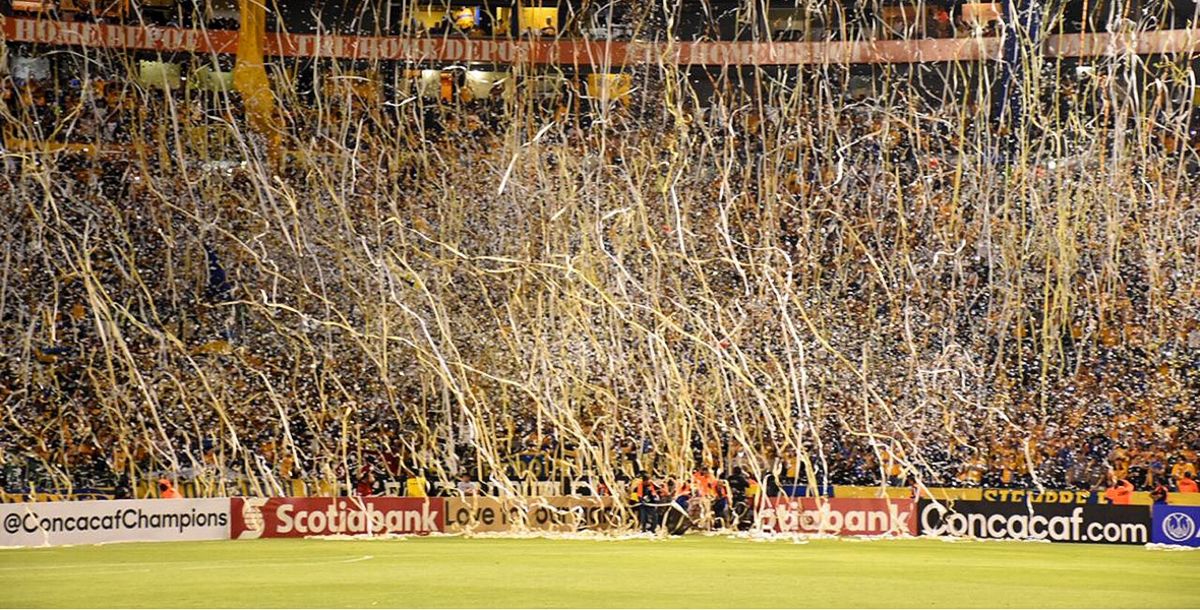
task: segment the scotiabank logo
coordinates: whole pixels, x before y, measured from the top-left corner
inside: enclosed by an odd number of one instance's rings
[[[445,531],[444,501],[440,498],[390,498],[386,497],[354,498],[308,498],[232,499],[231,512],[234,516],[231,532],[233,538],[242,539],[265,537],[298,537],[318,535],[417,534]]]
[[[911,499],[859,499],[837,498],[771,498],[759,515],[759,525],[764,530],[785,533],[844,535],[915,535],[917,531],[914,504]]]

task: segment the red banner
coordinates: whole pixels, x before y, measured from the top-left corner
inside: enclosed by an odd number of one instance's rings
[[[907,63],[995,60],[999,57],[1000,38],[968,38],[840,42],[679,42],[671,44],[572,40],[522,41],[503,39],[423,38],[266,34],[264,53],[275,56],[430,62],[523,63],[592,66],[618,66],[660,62],[678,65],[781,65]],[[127,26],[12,18],[3,20],[3,35],[6,40],[50,45],[200,53],[234,53],[239,35],[234,31]],[[1200,29],[1128,33],[1105,33],[1049,36],[1044,51],[1047,57],[1096,56],[1125,54],[1192,53],[1200,50]]]
[[[443,498],[349,497],[335,498],[232,498],[230,536],[234,539],[317,536],[322,535],[406,534],[424,534],[445,531],[445,504]]]
[[[71,46],[149,50],[164,52],[220,53],[235,53],[238,35],[236,31],[127,26],[56,21],[47,19],[28,19],[11,18],[2,20],[5,41],[25,42],[58,46]]]
[[[839,535],[838,536],[917,535],[917,521],[914,501],[909,499],[791,498],[769,498],[757,517],[759,524],[764,530],[782,533]]]

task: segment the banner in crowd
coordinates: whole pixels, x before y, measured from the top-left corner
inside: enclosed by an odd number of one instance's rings
[[[77,46],[95,48],[112,48],[146,50],[165,52],[225,53],[233,53],[236,49],[238,35],[237,31],[130,26],[75,22],[66,22],[47,19],[8,18],[3,20],[3,33],[5,40],[13,42],[26,42],[59,46]]]
[[[472,497],[461,499],[453,498],[446,501],[446,531],[451,533],[468,532],[504,532],[518,530],[569,532],[581,530],[605,531],[622,525],[622,515],[611,497],[536,497],[514,498]]]
[[[921,535],[992,539],[1045,540],[1055,542],[1104,543],[1117,544],[1144,544],[1148,542],[1151,522],[1150,509],[1140,506],[1117,506],[1109,505],[968,501],[938,502],[923,500],[918,504]]]
[[[1200,547],[1200,507],[1192,507],[1161,505],[1154,505],[1152,511],[1152,532],[1151,541],[1155,543],[1196,547]]]
[[[571,40],[518,41],[509,39],[470,39],[451,37],[411,39],[392,37],[265,34],[263,50],[267,55],[394,61],[509,63],[611,66],[664,63],[679,65],[751,65],[862,64],[997,60],[1000,55],[1000,37],[866,41],[765,42],[690,42],[660,43]],[[164,52],[234,53],[238,40],[238,32],[69,22],[41,19],[10,18],[2,21],[4,38],[9,41],[54,45],[148,50]],[[1130,34],[1098,33],[1048,36],[1044,52],[1047,57],[1106,56],[1130,53],[1147,54],[1196,52],[1200,47],[1200,30],[1165,30]]]
[[[0,504],[0,546],[36,546],[145,541],[187,541],[228,539],[230,535],[229,499],[127,500],[105,500]]]
[[[783,533],[839,535],[843,536],[904,535],[915,535],[917,531],[915,504],[911,499],[865,498],[860,499],[838,498],[789,498],[778,497],[767,499],[763,508],[758,511],[756,519],[762,530]]]
[[[242,539],[328,535],[398,534],[422,534],[445,531],[445,500],[440,498],[350,497],[314,497],[310,498],[230,498],[231,523],[230,534],[233,539]]]

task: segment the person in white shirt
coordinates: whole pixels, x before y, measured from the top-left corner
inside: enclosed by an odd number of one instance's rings
[[[460,475],[459,480],[456,484],[457,490],[464,496],[478,496],[480,492],[480,488],[479,483],[472,480],[469,475],[464,473]]]

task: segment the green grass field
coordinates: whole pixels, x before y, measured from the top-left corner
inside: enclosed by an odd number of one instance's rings
[[[0,551],[0,607],[240,607],[449,607],[582,607],[777,607],[800,606],[843,607],[1195,607],[1200,605],[1200,553],[1151,551],[1138,547],[1002,542],[945,542],[927,539],[883,541],[816,540],[801,544],[693,536],[680,539],[604,541],[583,540],[423,538],[383,541],[277,540],[128,544]]]

